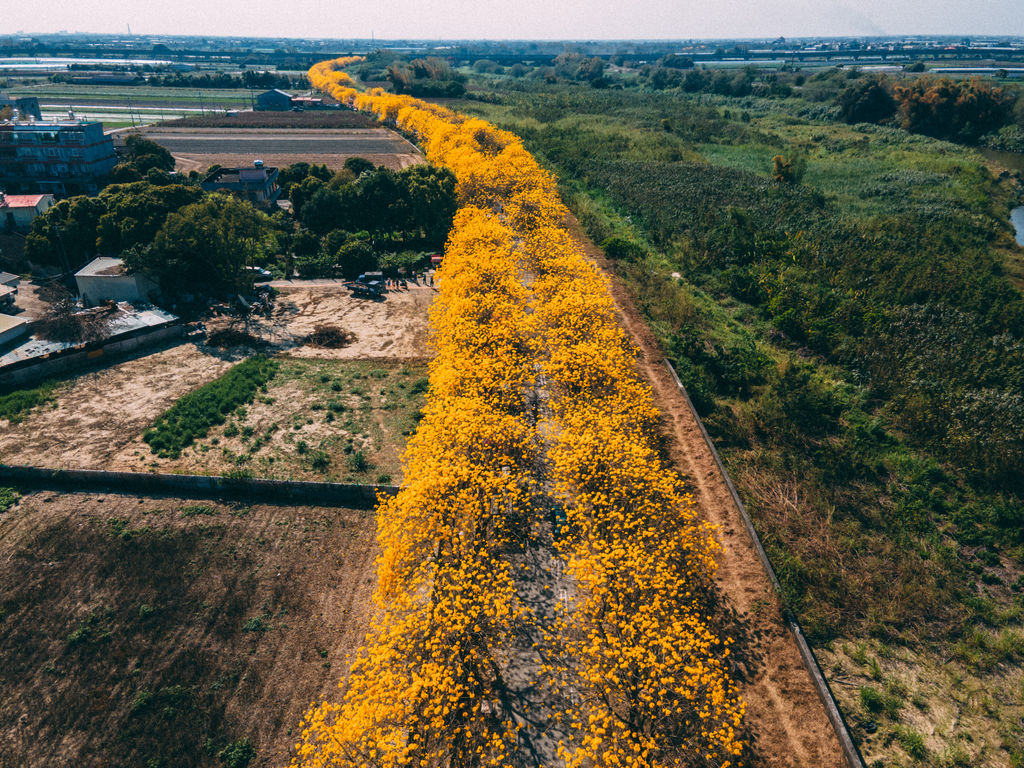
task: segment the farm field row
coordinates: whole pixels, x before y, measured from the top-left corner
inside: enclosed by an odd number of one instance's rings
[[[299,161],[325,165],[333,170],[340,170],[349,157],[362,157],[377,165],[398,170],[424,161],[423,156],[414,146],[397,134],[382,128],[365,128],[326,130],[308,130],[288,128],[222,127],[182,127],[174,123],[168,125],[141,129],[141,134],[167,148],[174,157],[178,171],[203,170],[214,164],[230,167],[249,166],[257,157],[270,167],[283,167]]]
[[[126,104],[129,99],[134,103],[149,106],[198,106],[202,103],[209,105],[251,105],[255,91],[240,89],[203,89],[139,86],[73,85],[58,83],[48,83],[40,85],[11,87],[8,91],[12,97],[37,96],[41,102],[49,100],[96,102],[97,99]]]

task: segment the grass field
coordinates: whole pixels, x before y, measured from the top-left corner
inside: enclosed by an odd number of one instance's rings
[[[365,483],[397,484],[401,476],[400,457],[405,441],[417,424],[427,385],[425,364],[381,361],[299,360],[285,358],[264,393],[258,393],[252,402],[234,409],[225,421],[174,458],[157,458],[139,441],[124,453],[134,455],[141,471],[147,468],[163,472],[237,474],[284,479],[302,479]]]

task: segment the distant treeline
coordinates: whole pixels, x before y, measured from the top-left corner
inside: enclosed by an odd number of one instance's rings
[[[227,73],[192,73],[142,74],[130,72],[104,70],[104,74],[97,76],[101,78],[117,78],[118,85],[145,85],[157,87],[199,88],[208,89],[269,89],[278,88],[283,89],[306,90],[310,87],[304,74],[293,77],[275,72],[267,71],[245,70],[238,75]],[[80,82],[84,75],[82,70],[76,70],[63,73],[58,73],[50,76],[51,82],[64,83]]]

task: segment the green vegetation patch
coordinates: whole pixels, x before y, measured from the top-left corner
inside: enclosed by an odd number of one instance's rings
[[[30,410],[53,400],[57,382],[49,381],[34,388],[18,390],[0,396],[0,420],[7,420],[12,424],[23,420]]]
[[[20,498],[20,495],[16,489],[9,487],[0,487],[0,512],[4,512],[11,508]]]
[[[190,445],[198,438],[205,437],[211,427],[223,423],[228,415],[238,407],[252,402],[258,390],[264,387],[276,375],[279,363],[260,354],[233,367],[217,379],[182,397],[145,432],[143,438],[158,456],[166,458],[177,458],[181,453],[182,449]]]

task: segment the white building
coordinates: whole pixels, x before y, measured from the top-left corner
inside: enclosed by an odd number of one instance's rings
[[[157,284],[141,273],[130,274],[126,273],[123,259],[99,256],[74,275],[84,306],[94,306],[104,301],[127,302],[143,301],[152,303],[158,290]]]
[[[54,205],[54,196],[50,194],[26,195],[6,195],[0,191],[0,231],[27,231],[30,227],[33,220]]]
[[[0,314],[0,347],[24,334],[28,329],[29,325],[28,321],[21,317],[17,317],[4,314]]]

